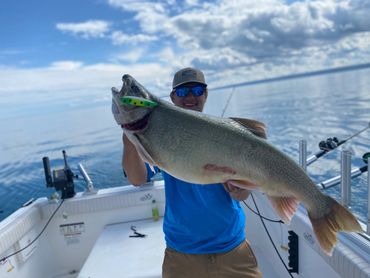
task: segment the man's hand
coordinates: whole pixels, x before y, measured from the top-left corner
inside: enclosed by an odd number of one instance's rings
[[[226,182],[223,184],[226,191],[229,192],[230,196],[234,199],[240,201],[246,200],[250,193],[250,191],[246,189],[245,189],[232,185],[232,183],[230,182]]]
[[[147,179],[147,172],[146,167],[143,161],[140,157],[137,151],[135,146],[128,138],[124,133],[122,138],[124,146],[124,149],[122,161],[122,165],[125,172],[129,181],[135,186],[140,185],[146,183]]]

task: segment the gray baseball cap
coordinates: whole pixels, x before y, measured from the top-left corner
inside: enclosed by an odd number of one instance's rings
[[[205,82],[205,78],[203,72],[198,69],[197,69],[189,67],[182,69],[175,73],[172,86],[174,88],[187,83],[194,82],[202,84],[207,85]]]

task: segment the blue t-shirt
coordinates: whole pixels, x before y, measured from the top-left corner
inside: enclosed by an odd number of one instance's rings
[[[222,184],[210,184],[204,185],[188,183],[178,179],[162,171],[162,173],[165,183],[165,190],[166,202],[163,229],[167,246],[180,252],[192,254],[204,254],[225,252],[229,251],[239,245],[245,238],[244,228],[245,226],[245,215],[238,201],[232,199],[230,195],[224,188]],[[149,169],[148,174],[148,180],[153,174]]]

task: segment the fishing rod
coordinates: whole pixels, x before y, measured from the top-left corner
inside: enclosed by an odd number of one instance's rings
[[[235,87],[233,87],[232,91],[228,98],[226,102],[223,110],[221,114],[221,117],[223,117],[225,112],[226,112],[226,110],[234,93],[235,91]]]
[[[351,171],[351,179],[359,176],[364,173],[368,171],[368,161],[370,158],[370,152],[366,152],[362,157],[363,161],[364,161],[365,165],[361,167],[353,168]],[[331,178],[316,185],[321,186],[323,190],[333,187],[341,183],[341,175],[338,175],[338,176]]]
[[[337,148],[351,139],[357,136],[365,131],[370,128],[370,121],[367,126],[354,134],[341,141],[336,137],[329,138],[326,140],[321,141],[319,144],[320,151],[309,157],[307,159],[306,165],[308,166],[314,162],[325,154]]]

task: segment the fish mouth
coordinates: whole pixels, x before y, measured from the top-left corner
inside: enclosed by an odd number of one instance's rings
[[[122,76],[123,86],[122,84],[121,96],[132,96],[141,97],[147,99],[149,99],[149,96],[145,88],[134,79],[134,78],[127,74],[126,74]]]
[[[144,129],[148,124],[150,113],[149,113],[145,115],[145,116],[138,120],[130,123],[123,124],[122,127],[127,130],[134,131],[139,131]]]

